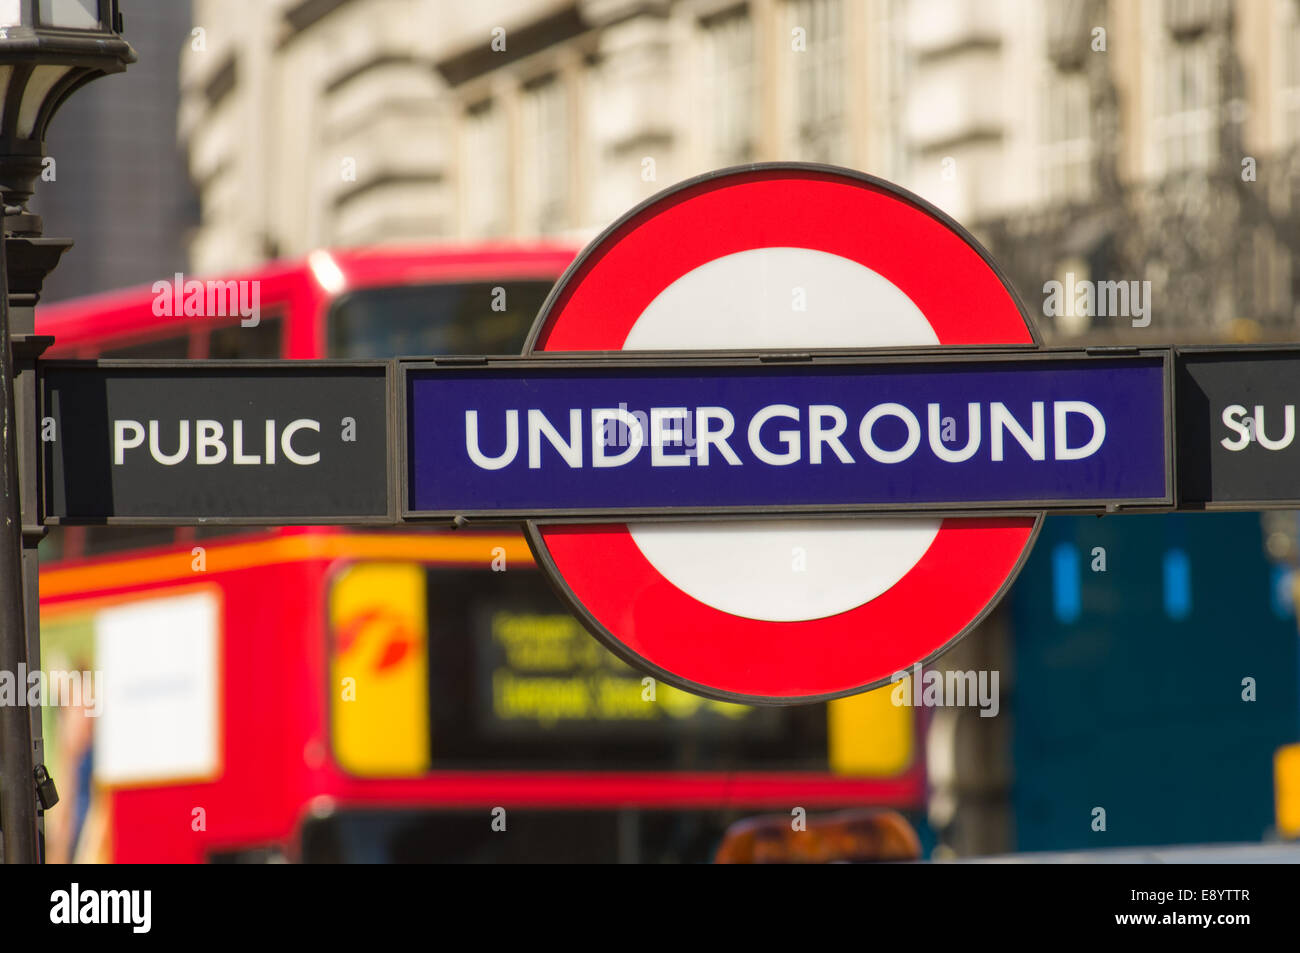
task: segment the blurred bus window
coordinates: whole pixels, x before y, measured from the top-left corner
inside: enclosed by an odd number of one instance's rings
[[[501,283],[460,283],[364,289],[341,296],[331,308],[328,333],[330,357],[359,359],[444,354],[518,354],[535,317],[551,287],[551,281],[518,281]]]
[[[104,349],[98,355],[103,358],[118,359],[162,360],[171,359],[185,359],[189,357],[190,343],[189,335],[139,341]]]
[[[282,357],[282,319],[262,317],[256,325],[246,327],[241,324],[228,325],[212,331],[208,336],[207,355],[208,359],[276,359]]]

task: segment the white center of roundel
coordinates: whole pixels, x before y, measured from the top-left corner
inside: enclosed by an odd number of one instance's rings
[[[926,317],[901,290],[873,270],[840,256],[805,248],[773,247],[738,252],[703,264],[666,287],[645,309],[627,336],[624,350],[915,346],[940,344]],[[680,590],[711,607],[738,616],[766,621],[803,621],[834,615],[867,603],[892,587],[917,564],[936,536],[941,520],[867,518],[848,520],[802,520],[717,523],[629,523],[631,537],[650,563]]]

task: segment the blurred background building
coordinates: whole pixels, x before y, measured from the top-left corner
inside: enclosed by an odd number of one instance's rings
[[[404,240],[589,236],[630,206],[671,183],[709,169],[755,160],[798,159],[846,165],[898,182],[940,206],[987,240],[1032,307],[1048,279],[1149,280],[1157,304],[1150,333],[1181,338],[1251,340],[1283,335],[1296,319],[1291,255],[1298,242],[1292,205],[1293,147],[1300,134],[1300,6],[1293,0],[1148,0],[1132,4],[1096,0],[590,0],[195,0],[196,35],[181,56],[181,130],[203,206],[192,248],[196,270],[224,270],[322,246]],[[1053,338],[1133,338],[1128,322],[1092,318],[1069,311],[1043,321]]]
[[[124,15],[131,42],[140,61],[111,83],[93,83],[63,106],[47,140],[47,153],[52,159],[31,207],[45,218],[48,235],[75,236],[75,253],[45,282],[42,299],[52,301],[149,281],[188,269],[187,245],[190,231],[198,222],[198,203],[176,135],[179,88],[175,78],[175,55],[190,32],[190,5],[176,0],[127,0]]]

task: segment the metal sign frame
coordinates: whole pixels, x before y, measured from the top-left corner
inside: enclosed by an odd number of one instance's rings
[[[1175,408],[1184,393],[1183,380],[1187,373],[1183,357],[1200,357],[1219,356],[1229,359],[1236,357],[1257,357],[1261,359],[1272,357],[1292,357],[1300,362],[1300,344],[1246,344],[1225,346],[1207,345],[1173,346],[1175,358],[1174,369],[1174,392]],[[1181,512],[1259,512],[1277,510],[1288,510],[1300,508],[1300,483],[1298,481],[1294,500],[1277,500],[1187,501],[1179,491],[1174,507]],[[1185,449],[1178,441],[1180,429],[1176,426],[1174,433],[1174,453],[1176,466]],[[1296,389],[1300,395],[1300,378]]]
[[[958,348],[940,346],[915,348],[817,350],[795,353],[787,351],[541,352],[531,355],[398,361],[399,502],[399,520],[406,522],[491,522],[598,523],[629,520],[654,521],[811,517],[816,518],[873,515],[941,517],[945,516],[1000,515],[1033,516],[1047,510],[1060,513],[1163,512],[1175,507],[1173,353],[1171,348],[1002,348],[981,346]],[[821,367],[869,367],[1018,364],[1103,361],[1160,360],[1163,379],[1163,416],[1164,494],[1161,498],[1060,500],[1054,499],[951,503],[910,503],[757,505],[732,507],[680,506],[482,510],[421,510],[411,507],[411,458],[410,375],[474,369],[647,369]]]
[[[878,210],[870,216],[849,215],[838,205],[828,214],[851,232],[889,228],[879,216],[906,218],[901,205],[934,222],[957,242],[935,245],[927,238],[906,257],[913,264],[924,260],[930,273],[945,267],[943,247],[960,256],[970,252],[979,262],[965,261],[967,276],[984,280],[979,300],[963,294],[960,304],[938,305],[946,320],[942,329],[937,327],[929,308],[913,300],[933,332],[938,349],[949,353],[1021,350],[1032,353],[1045,344],[1025,303],[996,261],[962,225],[922,197],[878,177],[830,165],[802,162],[765,162],[710,171],[664,189],[617,218],[584,248],[558,281],[543,304],[522,351],[530,358],[576,348],[587,358],[623,354],[627,334],[642,308],[624,303],[617,280],[605,289],[613,295],[607,305],[620,309],[615,328],[606,327],[601,302],[588,299],[578,313],[585,316],[578,328],[569,327],[569,303],[579,297],[590,274],[603,271],[607,256],[658,212],[691,203],[699,193],[767,179],[797,181],[807,179],[860,186],[877,193],[881,200],[866,203]],[[524,524],[535,557],[557,589],[594,635],[626,660],[644,667],[650,660],[638,655],[584,601],[578,583],[589,571],[550,549],[549,533],[566,522],[531,519]],[[720,246],[683,259],[673,268],[656,268],[659,293],[688,273],[727,253],[775,245],[814,249],[842,255],[858,238],[828,248],[818,227],[792,242],[779,225],[767,234],[752,234],[744,241],[725,239]],[[760,703],[790,704],[813,697],[805,693],[749,691],[734,685],[726,690],[704,686],[708,679],[691,678],[670,664],[650,666],[660,680],[710,697]],[[1046,516],[1039,509],[1011,519],[1028,530],[1014,562],[982,599],[975,621],[985,617],[1009,587],[1025,561]],[[928,645],[925,654],[930,660],[971,631],[967,624]],[[621,266],[629,273],[657,264],[652,242]],[[855,255],[847,255],[907,293],[893,269]],[[806,361],[809,347],[792,334],[782,347],[789,358]],[[997,321],[981,321],[978,310],[985,299],[1000,312]],[[724,528],[731,517],[715,515],[693,522]],[[707,236],[717,232],[717,225],[692,221],[688,226]],[[665,339],[665,347],[682,347],[699,354],[685,335],[680,341]],[[775,627],[794,639],[805,622]],[[784,198],[773,195],[772,218],[781,219]],[[981,542],[1003,541],[999,531],[981,531]],[[839,688],[815,695],[829,699],[851,692]],[[731,220],[743,220],[750,212],[744,208],[734,210]],[[608,528],[628,534],[627,524],[609,522]],[[674,242],[672,233],[660,233],[661,242]],[[902,356],[909,351],[891,348],[889,356]],[[697,607],[707,605],[691,596],[686,602]],[[653,357],[655,352],[637,350],[638,356]],[[569,526],[582,537],[584,525]],[[781,361],[783,356],[771,352],[768,360]],[[691,622],[697,632],[708,623]],[[934,276],[913,275],[921,283]],[[857,691],[869,687],[859,678]],[[566,324],[561,339],[554,333]],[[579,578],[564,575],[573,569]]]
[[[1300,499],[1258,499],[1202,502],[1188,499],[1180,487],[1180,460],[1188,450],[1179,442],[1180,414],[1186,414],[1184,357],[1300,358],[1300,344],[1205,345],[1158,347],[1042,347],[1030,344],[1007,347],[978,345],[901,348],[788,350],[536,352],[530,355],[416,357],[381,360],[156,360],[116,359],[39,361],[38,366],[38,405],[41,418],[49,417],[44,384],[45,370],[94,368],[151,371],[327,371],[331,369],[382,369],[385,377],[386,447],[384,458],[387,505],[385,514],[302,517],[271,516],[155,517],[63,517],[48,513],[46,453],[38,455],[42,521],[47,525],[186,526],[215,525],[223,526],[334,525],[389,527],[405,524],[528,523],[597,523],[633,518],[639,521],[728,520],[774,517],[827,518],[861,515],[936,517],[970,515],[1034,516],[1040,513],[1251,512],[1298,508]],[[407,399],[410,373],[497,367],[548,369],[617,368],[640,369],[892,366],[1094,360],[1162,357],[1165,379],[1166,496],[1159,500],[1046,500],[961,504],[889,503],[834,506],[672,507],[487,511],[429,511],[410,508],[410,417]]]
[[[46,525],[84,526],[103,525],[129,527],[172,526],[269,526],[332,525],[390,527],[398,523],[397,445],[401,442],[395,429],[397,391],[394,385],[396,361],[377,359],[354,360],[251,360],[206,359],[189,360],[93,359],[89,360],[52,360],[39,362],[37,388],[39,420],[50,416],[46,403],[45,370],[86,369],[158,371],[268,370],[284,373],[341,370],[382,370],[384,380],[385,451],[383,462],[385,473],[386,512],[381,515],[357,515],[288,517],[278,516],[150,517],[110,516],[102,518],[64,517],[50,514],[47,496],[49,480],[47,452],[39,453],[39,479],[42,522]]]

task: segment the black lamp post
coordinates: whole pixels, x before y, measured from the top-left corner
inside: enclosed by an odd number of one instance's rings
[[[124,70],[137,56],[120,34],[121,19],[116,0],[0,0],[0,190],[5,206],[7,232],[27,233],[33,224],[39,232],[39,221],[8,222],[9,216],[26,215],[25,205],[42,170],[45,132],[55,111],[73,92],[97,77]]]
[[[36,545],[43,533],[37,505],[37,438],[35,360],[46,343],[34,336],[34,307],[43,279],[70,243],[40,238],[43,223],[25,207],[43,170],[45,132],[53,115],[70,94],[97,77],[124,70],[137,56],[122,36],[117,0],[0,0],[0,200],[3,204],[3,253],[0,257],[0,467],[0,670],[16,681],[21,664],[30,671],[40,667]],[[48,807],[54,796],[40,761],[40,709],[0,704],[0,845],[5,863],[33,863],[41,861],[38,801]],[[15,684],[16,692],[25,700],[27,685]]]

